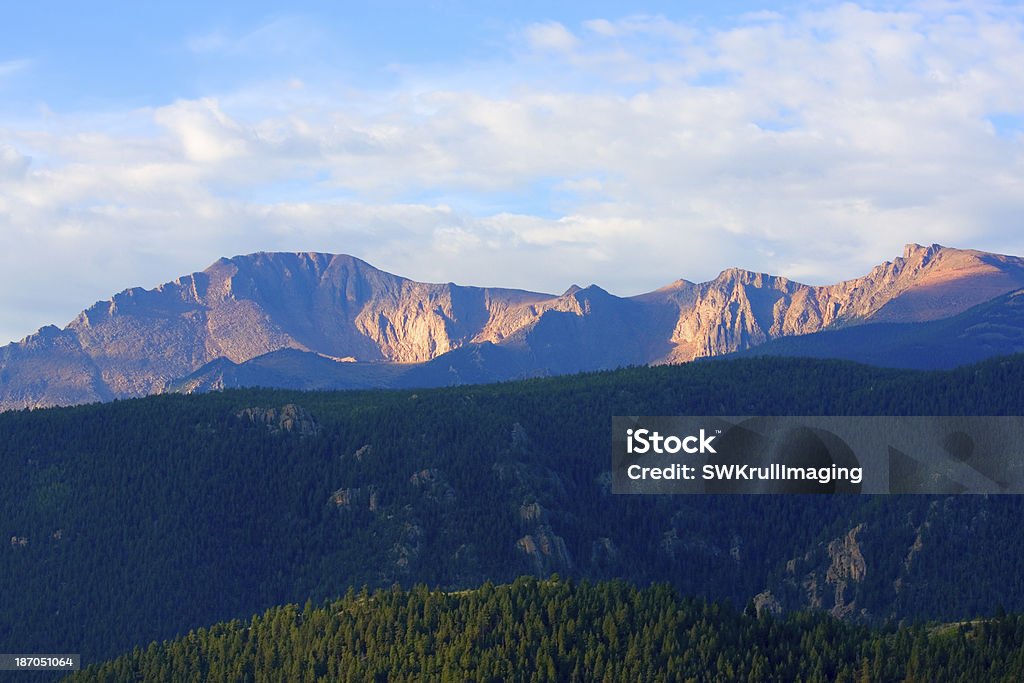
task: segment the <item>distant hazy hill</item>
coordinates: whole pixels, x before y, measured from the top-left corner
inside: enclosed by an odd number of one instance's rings
[[[773,339],[864,323],[918,323],[946,318],[1024,286],[1024,259],[934,246],[908,245],[902,258],[881,264],[864,277],[818,288],[783,278],[730,268],[704,284],[680,280],[656,291],[629,298],[616,297],[597,286],[572,287],[560,296],[514,290],[417,283],[379,270],[349,255],[262,253],[219,260],[209,268],[150,290],[129,289],[84,311],[62,330],[51,326],[0,350],[0,409],[74,404],[158,393],[259,385],[304,388],[440,385],[512,379],[633,365],[686,361],[751,348]]]

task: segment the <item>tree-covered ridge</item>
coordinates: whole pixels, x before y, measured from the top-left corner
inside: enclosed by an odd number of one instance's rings
[[[820,614],[795,613],[779,618],[680,596],[668,586],[657,585],[641,590],[622,582],[574,583],[553,579],[520,578],[510,585],[485,584],[477,590],[448,593],[418,585],[409,590],[349,591],[345,597],[319,607],[289,605],[272,609],[247,621],[235,621],[192,631],[179,639],[135,650],[112,661],[94,665],[67,679],[73,683],[136,681],[288,681],[299,683],[326,681],[524,681],[637,681],[750,682],[972,681],[1019,681],[1024,675],[1024,617],[1008,616],[939,628],[913,627],[879,632],[846,624]]]
[[[1014,611],[1024,610],[1022,498],[617,496],[610,493],[610,416],[620,414],[1024,414],[1024,359],[1014,358],[941,374],[887,371],[838,362],[766,359],[636,369],[508,384],[438,390],[314,393],[248,390],[193,396],[164,396],[109,404],[0,414],[0,577],[0,652],[77,650],[90,662],[206,624],[247,616],[276,604],[333,599],[349,586],[429,585],[454,590],[555,572],[578,579],[625,579],[637,584],[669,581],[683,594],[743,603],[769,588],[788,610],[805,606],[803,583],[816,579],[827,599],[828,546],[856,526],[867,575],[846,585],[844,596],[862,619],[964,619],[990,614],[999,603]],[[791,559],[822,556],[826,565],[798,561],[798,574],[788,571]]]

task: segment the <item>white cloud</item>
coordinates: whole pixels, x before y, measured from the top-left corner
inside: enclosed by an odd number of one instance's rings
[[[597,34],[608,37],[613,37],[617,35],[619,31],[614,23],[606,19],[596,19],[585,21],[583,24],[585,28]]]
[[[577,38],[561,23],[553,21],[529,25],[525,31],[528,42],[533,49],[570,52],[578,43]]]
[[[22,155],[13,147],[6,145],[0,144],[0,182],[6,179],[11,180],[15,180],[23,178],[31,162],[30,157]]]
[[[202,163],[219,162],[243,155],[246,151],[247,144],[242,127],[232,120],[222,112],[217,102],[211,98],[197,101],[180,101],[157,110],[154,115],[154,120],[172,131],[180,142],[188,160]]]
[[[632,295],[681,278],[704,279],[733,264],[823,283],[861,274],[912,240],[1024,254],[1024,237],[1017,224],[1024,213],[1024,138],[998,134],[989,116],[1024,116],[1024,26],[1019,10],[998,6],[952,12],[915,4],[891,13],[850,4],[788,15],[742,17],[727,28],[689,25],[660,17],[597,18],[576,28],[553,22],[528,26],[490,79],[484,67],[418,76],[410,67],[395,86],[362,92],[303,75],[299,89],[290,77],[198,99],[97,116],[65,114],[37,127],[0,128],[0,232],[14,245],[0,254],[0,291],[38,292],[31,301],[10,299],[0,333],[17,337],[46,322],[64,322],[93,300],[132,285],[151,286],[228,255],[266,249],[343,251],[410,278],[561,291],[574,281]],[[192,48],[227,52],[268,40],[273,31],[254,36],[207,36]]]

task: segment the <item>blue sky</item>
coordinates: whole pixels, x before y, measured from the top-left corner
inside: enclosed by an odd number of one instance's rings
[[[617,295],[636,295],[680,278],[707,280],[726,267],[741,266],[818,284],[860,275],[914,240],[1024,255],[1024,14],[1015,3],[925,1],[914,3],[716,3],[711,13],[707,3],[304,3],[287,7],[268,3],[9,3],[0,29],[0,342],[20,338],[46,323],[64,324],[92,302],[131,286],[149,287],[204,267],[220,256],[266,250],[344,252],[413,279],[561,291],[571,284],[597,282]]]
[[[388,0],[372,3],[334,2],[278,3],[140,3],[136,2],[58,3],[11,3],[4,9],[3,62],[23,62],[20,77],[7,78],[3,108],[13,116],[41,103],[58,110],[96,109],[115,105],[142,106],[218,94],[240,86],[280,78],[335,78],[375,89],[395,84],[395,66],[430,69],[499,61],[516,48],[508,42],[509,35],[535,22],[556,21],[571,25],[602,16],[620,17],[635,14],[635,5],[629,3],[471,2],[397,2]],[[746,2],[698,3],[647,3],[643,14],[674,14],[692,21],[728,22],[762,5]]]

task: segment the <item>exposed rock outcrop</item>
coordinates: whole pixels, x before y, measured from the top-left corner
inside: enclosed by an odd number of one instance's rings
[[[826,573],[825,581],[834,587],[833,605],[831,613],[838,618],[842,618],[854,612],[856,608],[854,600],[847,597],[846,592],[848,584],[852,582],[861,583],[867,575],[867,567],[857,541],[857,535],[861,530],[863,525],[856,525],[845,537],[833,540],[828,547],[828,554],[831,559],[831,563]]]
[[[335,504],[340,510],[345,511],[363,509],[373,512],[377,511],[379,507],[379,494],[377,488],[373,486],[365,486],[367,487],[347,488],[341,488],[335,491],[331,497],[331,502]]]
[[[759,616],[766,613],[774,615],[782,613],[782,607],[780,603],[770,591],[766,590],[754,596],[752,600],[756,612]]]
[[[801,557],[790,560],[786,565],[786,574],[781,583],[774,585],[758,597],[770,596],[773,603],[771,609],[825,609],[837,618],[848,619],[867,616],[866,612],[857,604],[857,589],[868,576],[869,568],[863,554],[859,537],[864,529],[864,524],[858,524],[850,529],[847,533],[811,550]]]
[[[260,424],[265,426],[269,432],[274,434],[287,433],[293,433],[304,436],[314,436],[320,432],[320,425],[306,409],[294,404],[286,404],[280,407],[265,408],[255,407],[246,408],[236,413],[236,417],[255,425]]]
[[[427,498],[436,502],[447,503],[455,502],[457,497],[455,492],[442,472],[436,468],[427,468],[414,473],[410,477],[409,481],[413,486],[421,491]]]
[[[536,575],[545,576],[555,572],[571,569],[574,565],[563,538],[556,535],[549,525],[540,525],[533,532],[522,537],[516,544],[517,549],[529,559]]]

